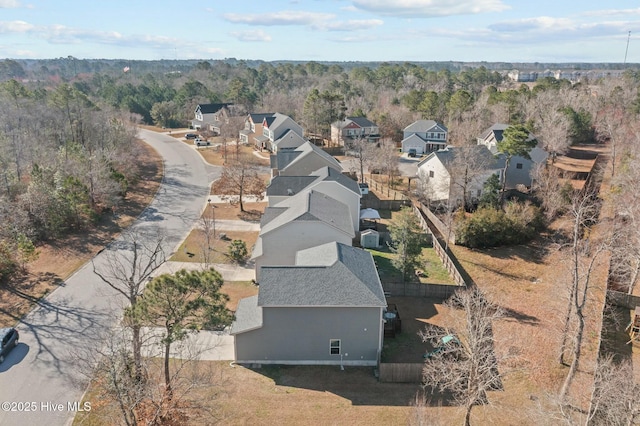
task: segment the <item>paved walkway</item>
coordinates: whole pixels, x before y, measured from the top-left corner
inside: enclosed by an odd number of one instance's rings
[[[184,341],[171,344],[171,358],[182,359],[190,359],[222,361],[232,361],[235,359],[234,342],[234,337],[228,334],[228,331],[198,331],[200,332],[190,334]],[[148,328],[144,327],[142,331],[145,339],[145,344],[143,348],[143,356],[148,357],[164,357],[164,347],[161,341],[164,330],[160,328]]]
[[[210,266],[216,269],[226,281],[250,281],[255,278],[255,270],[253,265],[244,266],[233,264],[210,264]],[[158,275],[166,273],[174,273],[182,268],[190,271],[197,270],[205,270],[205,264],[196,262],[183,262],[167,261],[159,268],[154,275]]]
[[[216,231],[251,231],[260,232],[260,223],[249,222],[240,220],[234,220],[216,219],[215,221]]]

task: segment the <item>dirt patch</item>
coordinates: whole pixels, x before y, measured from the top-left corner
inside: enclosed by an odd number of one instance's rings
[[[214,218],[214,214],[216,220],[241,220],[249,222],[259,222],[262,215],[267,206],[267,202],[243,202],[245,211],[241,213],[239,204],[235,203],[212,203],[206,207],[206,209],[203,214],[203,217]],[[215,213],[211,213],[211,208],[215,209]]]
[[[0,327],[13,325],[28,312],[39,299],[57,288],[74,272],[92,258],[101,249],[120,233],[123,228],[131,224],[152,200],[160,184],[163,171],[161,158],[158,153],[142,141],[136,141],[143,152],[139,159],[140,172],[139,179],[131,184],[125,200],[118,206],[117,215],[105,215],[94,228],[69,235],[64,238],[39,245],[37,249],[39,253],[38,259],[27,265],[27,272],[6,285],[0,287]]]
[[[240,299],[249,297],[254,296],[258,294],[258,287],[254,283],[250,282],[226,282],[222,287],[221,292],[229,296],[229,301],[227,304],[228,309],[235,312],[237,309],[237,305]]]

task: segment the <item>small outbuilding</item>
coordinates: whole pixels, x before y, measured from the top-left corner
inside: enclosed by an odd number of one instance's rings
[[[360,239],[360,243],[363,248],[375,248],[379,247],[379,232],[373,229],[367,229],[361,233]]]

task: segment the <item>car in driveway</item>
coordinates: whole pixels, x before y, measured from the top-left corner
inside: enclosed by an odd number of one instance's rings
[[[14,347],[18,345],[19,338],[19,334],[17,330],[13,328],[0,328],[0,363],[2,363],[7,355]]]
[[[194,140],[194,144],[199,147],[200,146],[209,146],[212,144],[208,140],[202,139],[198,137]]]
[[[185,137],[187,140],[191,139],[195,139],[198,138],[198,135],[194,133],[187,133],[185,136]]]

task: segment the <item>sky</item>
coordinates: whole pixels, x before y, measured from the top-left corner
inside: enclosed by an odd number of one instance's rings
[[[270,0],[256,1],[234,0],[0,0],[0,58],[25,59],[40,59],[72,56],[83,59],[238,59],[322,61],[415,61],[562,62],[615,62],[640,63],[640,2],[633,0],[553,0]]]

